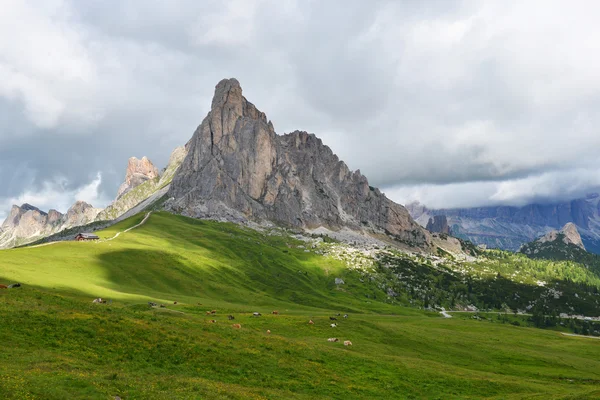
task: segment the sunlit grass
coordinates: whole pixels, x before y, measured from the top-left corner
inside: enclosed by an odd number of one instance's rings
[[[284,399],[499,398],[600,398],[600,341],[565,337],[556,332],[458,318],[444,319],[435,314],[366,299],[340,262],[295,248],[298,243],[289,237],[266,235],[230,224],[194,220],[157,212],[142,226],[111,241],[96,243],[65,242],[49,246],[0,251],[0,283],[22,282],[23,288],[0,291],[0,336],[5,350],[0,353],[0,399],[107,399],[119,394],[123,399],[272,398]],[[99,234],[106,238],[139,222],[143,216],[139,215]],[[349,312],[349,319],[338,318],[339,327],[331,329],[329,316]],[[329,336],[354,342],[352,347],[326,341]],[[349,282],[340,290],[332,282],[339,275]],[[90,302],[95,297],[108,298],[112,303],[99,305]],[[147,300],[166,304],[166,308],[150,309]],[[241,323],[241,330],[231,329],[232,322]],[[260,318],[251,317],[254,310],[264,314]],[[216,315],[206,315],[207,310],[217,310]],[[236,316],[234,321],[227,320],[228,313]]]

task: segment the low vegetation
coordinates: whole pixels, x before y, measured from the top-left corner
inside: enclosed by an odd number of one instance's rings
[[[564,336],[560,332],[531,328],[521,319],[518,325],[500,321],[496,313],[484,318],[446,318],[422,308],[443,304],[444,295],[429,299],[426,307],[420,287],[428,281],[433,289],[463,285],[458,265],[468,265],[482,274],[472,276],[472,293],[480,290],[488,274],[485,268],[500,270],[510,262],[502,253],[489,253],[483,263],[400,254],[384,248],[356,249],[321,238],[300,238],[280,230],[258,232],[231,224],[194,220],[161,212],[152,214],[145,224],[110,241],[115,234],[141,222],[142,214],[99,232],[102,242],[66,242],[40,247],[0,251],[0,283],[22,282],[22,288],[0,290],[0,336],[6,350],[0,353],[0,399],[107,399],[117,395],[124,399],[266,398],[270,399],[389,398],[600,398],[600,340]],[[545,288],[532,281],[552,274],[525,257],[513,256],[527,272],[515,290]],[[456,305],[478,300],[490,306],[495,302],[470,295],[467,282],[466,298],[455,296]],[[573,275],[572,285],[595,285],[594,275]],[[415,284],[404,288],[399,274]],[[99,296],[108,303],[91,303]],[[338,337],[341,342],[327,342],[329,337]],[[343,346],[343,340],[352,340],[353,346]],[[232,323],[239,323],[242,329],[232,329]],[[509,318],[528,318],[504,313]]]

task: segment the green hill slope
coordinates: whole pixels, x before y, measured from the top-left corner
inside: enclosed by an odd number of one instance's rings
[[[0,251],[0,283],[22,282],[21,289],[0,290],[0,337],[5,350],[0,353],[0,399],[108,399],[118,395],[125,399],[263,398],[267,399],[392,398],[596,398],[600,397],[600,340],[562,336],[557,332],[473,320],[440,318],[438,314],[391,304],[379,282],[347,268],[345,261],[306,249],[306,243],[278,231],[261,233],[230,224],[195,220],[156,212],[142,225],[111,240],[118,233],[139,224],[144,215],[135,216],[99,233],[104,242],[70,243]],[[326,341],[330,337],[353,341],[352,347]],[[336,313],[349,313],[349,318],[338,317],[336,329],[329,326]],[[109,298],[110,304],[91,304],[95,297]],[[166,304],[165,308],[149,308],[148,301]],[[335,285],[336,276],[345,279],[345,285]],[[231,323],[241,323],[241,329],[233,329]],[[205,315],[207,310],[216,310],[216,314]],[[264,316],[251,317],[256,310]]]

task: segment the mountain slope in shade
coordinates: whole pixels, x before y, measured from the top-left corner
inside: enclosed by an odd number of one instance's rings
[[[446,216],[452,234],[463,239],[469,240],[476,244],[481,244],[491,247],[517,251],[524,243],[528,243],[549,232],[559,229],[568,223],[572,223],[576,226],[584,244],[587,250],[596,253],[600,253],[600,196],[594,193],[582,198],[554,204],[533,204],[520,207],[510,207],[506,206],[450,209],[430,209],[420,203],[413,203],[407,204],[407,208],[415,220],[423,226],[427,225],[429,219],[435,216]]]
[[[349,228],[353,230],[387,233],[402,241],[414,246],[427,247],[431,245],[431,236],[413,220],[405,208],[393,202],[377,189],[369,186],[367,179],[358,171],[352,171],[315,135],[300,131],[280,136],[276,134],[273,125],[261,111],[243,97],[239,82],[235,79],[224,79],[216,87],[211,110],[192,137],[188,154],[174,178],[168,195],[173,199],[168,206],[174,211],[188,216],[213,218],[237,221],[269,221],[287,226],[309,229],[324,227],[331,229]]]

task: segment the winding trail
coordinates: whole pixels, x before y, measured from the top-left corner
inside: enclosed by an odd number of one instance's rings
[[[144,224],[152,213],[151,211],[147,213],[140,223],[137,224],[123,231],[119,232],[117,232],[113,237],[100,241],[102,242],[109,241],[114,239],[118,237],[120,234],[128,232]]]

